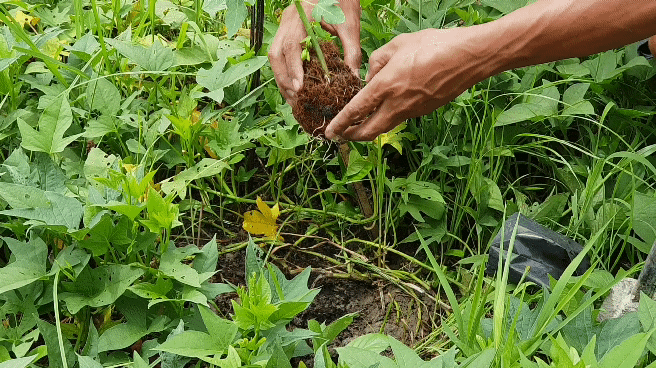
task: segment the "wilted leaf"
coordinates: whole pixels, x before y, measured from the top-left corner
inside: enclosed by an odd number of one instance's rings
[[[258,210],[249,211],[244,214],[244,219],[243,228],[251,234],[258,235],[263,235],[267,238],[273,240],[277,238],[281,240],[281,237],[277,237],[278,227],[276,221],[280,213],[279,207],[278,203],[271,208],[258,197],[257,202]]]

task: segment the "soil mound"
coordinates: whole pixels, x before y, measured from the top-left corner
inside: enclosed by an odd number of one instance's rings
[[[293,115],[307,133],[316,137],[324,137],[325,128],[328,124],[337,114],[357,93],[361,88],[361,80],[351,72],[350,68],[343,62],[339,49],[333,42],[321,42],[320,45],[325,57],[330,74],[329,80],[326,80],[325,75],[314,50],[310,50],[310,61],[304,61],[304,81],[303,86],[299,92],[297,104],[293,109]]]

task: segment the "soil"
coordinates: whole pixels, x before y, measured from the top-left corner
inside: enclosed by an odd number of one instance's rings
[[[334,348],[344,346],[355,338],[366,334],[383,332],[410,346],[414,346],[430,333],[435,325],[432,319],[435,312],[435,305],[432,299],[425,295],[412,296],[394,285],[380,281],[371,283],[347,279],[332,278],[321,272],[325,266],[320,259],[292,250],[287,255],[285,263],[288,267],[278,266],[286,273],[288,278],[294,277],[286,272],[291,265],[296,271],[311,265],[313,270],[310,280],[310,287],[322,289],[309,308],[297,316],[290,324],[290,328],[307,328],[307,321],[311,319],[328,324],[348,313],[358,313],[359,315],[348,328],[337,337],[329,349],[336,362],[337,355]],[[221,269],[217,274],[221,278],[213,282],[230,282],[236,285],[244,285],[244,272],[245,250],[223,254],[219,262]],[[221,314],[226,316],[232,313],[231,299],[237,298],[235,294],[223,294],[215,300]],[[311,368],[313,362],[310,356],[301,359]]]
[[[351,69],[344,64],[338,47],[332,42],[321,42],[320,46],[325,57],[326,63],[330,72],[329,80],[326,80],[325,74],[312,48],[310,52],[310,61],[303,61],[304,73],[303,86],[298,93],[298,99],[296,104],[293,108],[293,115],[307,133],[316,137],[323,137],[326,126],[337,114],[357,93],[361,88],[361,80],[352,73]]]

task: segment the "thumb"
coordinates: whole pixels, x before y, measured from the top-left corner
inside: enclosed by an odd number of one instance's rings
[[[372,79],[389,61],[394,54],[396,50],[396,46],[391,42],[374,51],[371,55],[369,61],[370,66],[365,79],[368,84]]]
[[[383,100],[385,89],[379,81],[379,79],[374,79],[361,90],[352,99],[332,120],[326,128],[325,133],[326,138],[331,140],[342,136],[343,132],[351,126],[359,124],[368,116],[376,110]]]

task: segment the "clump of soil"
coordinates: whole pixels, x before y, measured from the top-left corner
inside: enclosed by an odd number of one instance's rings
[[[311,60],[303,62],[304,72],[303,86],[298,93],[298,100],[293,109],[293,115],[307,133],[316,137],[323,137],[326,126],[337,114],[357,93],[361,88],[361,81],[343,61],[338,47],[332,42],[321,42],[320,45],[325,57],[327,66],[330,71],[329,80],[326,80],[324,72],[313,49],[310,50]]]

